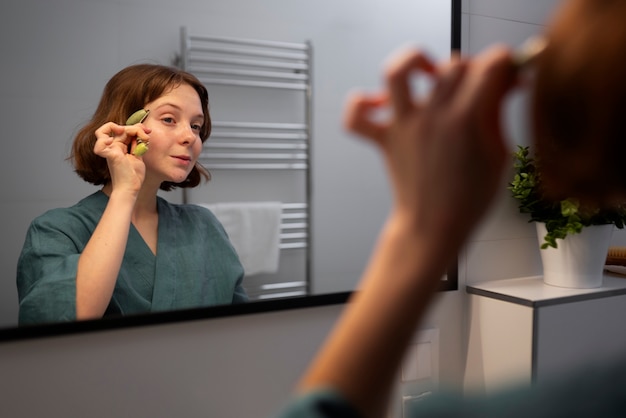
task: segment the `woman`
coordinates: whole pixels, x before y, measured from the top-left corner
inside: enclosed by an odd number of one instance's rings
[[[283,411],[282,417],[384,417],[388,411],[388,398],[407,347],[433,297],[450,258],[460,250],[472,230],[487,209],[501,181],[503,169],[510,161],[500,125],[500,113],[505,95],[517,84],[518,68],[509,49],[496,46],[470,60],[457,57],[439,67],[419,51],[405,50],[392,60],[386,71],[386,93],[375,95],[356,94],[348,103],[346,123],[349,129],[375,142],[386,162],[394,197],[393,206],[359,289],[299,384],[298,397]],[[533,89],[534,133],[543,157],[564,169],[547,171],[555,197],[562,192],[609,203],[626,195],[626,173],[623,161],[626,136],[626,59],[623,52],[626,47],[626,3],[622,0],[567,0],[547,32],[547,46],[537,64],[537,83]],[[433,395],[405,413],[406,417],[615,417],[626,416],[626,361],[603,366],[587,367],[542,386],[513,390],[488,399],[465,399],[460,396]],[[434,79],[435,86],[429,97],[413,97],[409,81],[416,72]],[[373,113],[380,107],[391,106],[391,119],[381,123]]]
[[[210,175],[197,161],[211,128],[207,90],[194,76],[180,70],[158,65],[140,64],[123,69],[108,81],[93,119],[76,135],[70,157],[78,176],[102,188],[71,207],[51,210],[34,220],[30,226],[18,264],[17,281],[20,303],[19,324],[77,320],[240,302],[248,299],[242,287],[243,268],[222,227],[210,211],[197,206],[171,204],[156,194],[160,190],[170,190],[177,187],[195,187]],[[148,111],[145,121],[129,126],[125,124],[130,115],[140,109]],[[148,144],[148,151],[140,156],[133,153],[139,141]]]

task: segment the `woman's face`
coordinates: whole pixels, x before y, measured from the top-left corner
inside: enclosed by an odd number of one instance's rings
[[[204,119],[200,98],[194,88],[186,84],[180,84],[144,107],[150,112],[143,125],[151,129],[149,136],[149,150],[142,157],[146,167],[146,181],[159,185],[164,181],[179,183],[185,180],[193,168],[202,150],[202,144],[200,133]]]

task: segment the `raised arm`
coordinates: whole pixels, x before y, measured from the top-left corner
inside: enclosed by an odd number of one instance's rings
[[[98,224],[78,261],[76,284],[76,319],[98,318],[103,315],[110,301],[120,269],[126,247],[131,221],[131,217],[145,174],[145,167],[141,159],[127,152],[131,139],[138,135],[146,138],[149,131],[143,125],[123,126],[112,123],[106,123],[96,131],[97,140],[94,149],[96,154],[106,159],[111,175],[111,185],[107,189],[110,194],[107,206]]]
[[[349,100],[346,112],[346,124],[348,129],[373,141],[380,150],[385,161],[393,191],[393,207],[363,277],[359,292],[353,297],[332,333],[301,381],[299,388],[302,393],[328,386],[340,392],[366,417],[382,417],[387,410],[389,396],[397,370],[407,347],[428,306],[446,268],[459,251],[473,228],[486,211],[501,181],[507,153],[500,125],[500,110],[504,96],[514,84],[515,74],[508,50],[497,46],[470,61],[456,57],[443,66],[437,66],[422,53],[411,49],[401,51],[388,64],[386,72],[386,92],[381,94],[354,94]],[[428,97],[416,97],[411,91],[411,78],[416,75],[426,76],[435,83]],[[382,122],[375,116],[376,110],[390,106],[391,118]]]

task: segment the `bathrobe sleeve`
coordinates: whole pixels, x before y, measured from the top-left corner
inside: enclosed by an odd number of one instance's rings
[[[295,397],[276,418],[360,418],[362,417],[339,393],[332,389],[325,388],[316,390],[306,394]]]
[[[532,385],[508,386],[498,392],[488,396],[463,396],[460,392],[442,390],[428,397],[406,402],[402,416],[409,418],[546,418],[562,417],[573,418],[604,417],[626,417],[626,397],[623,392],[626,385],[626,357],[592,361],[585,366],[566,371]],[[294,398],[277,418],[321,418],[358,417],[357,411],[338,393],[332,390],[319,390]]]
[[[63,211],[53,210],[35,219],[29,227],[21,254],[18,260],[17,273],[17,287],[19,299],[19,324],[58,322],[75,320],[76,302],[76,274],[79,256],[91,233],[78,218],[67,218]]]

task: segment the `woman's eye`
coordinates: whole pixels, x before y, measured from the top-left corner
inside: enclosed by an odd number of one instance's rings
[[[202,125],[200,124],[192,124],[191,126],[193,130],[198,131],[200,131],[202,127]]]
[[[171,117],[166,117],[161,120],[165,123],[169,124],[174,122],[174,119]]]

